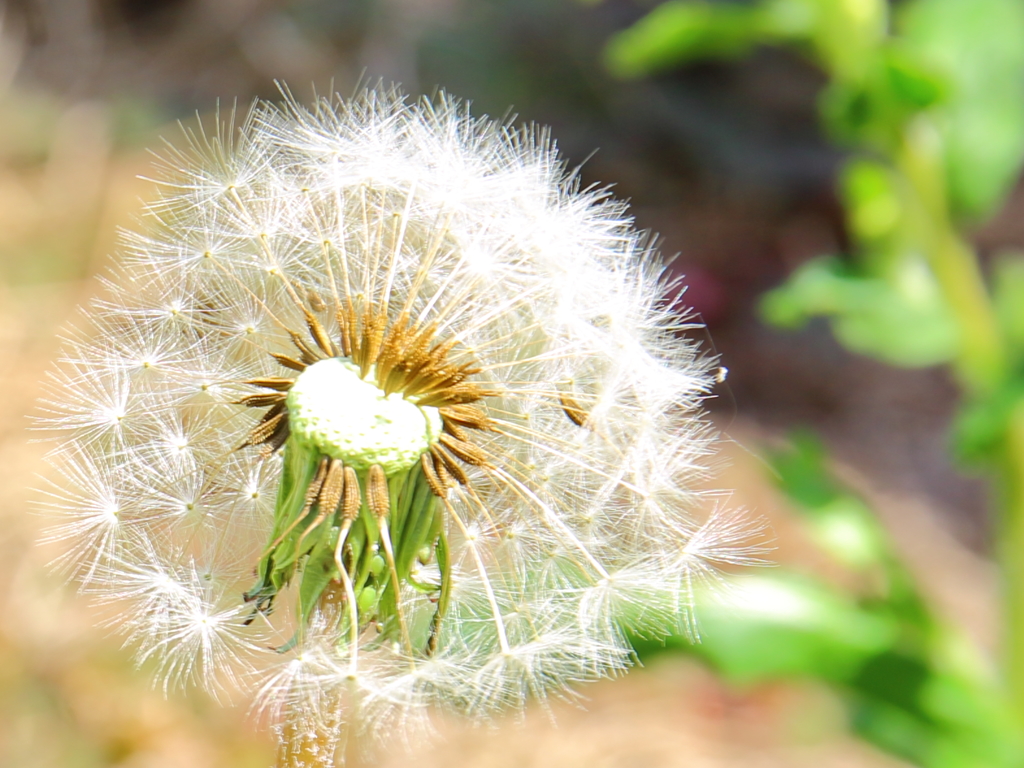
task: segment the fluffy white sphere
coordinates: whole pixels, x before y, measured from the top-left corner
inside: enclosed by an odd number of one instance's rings
[[[619,202],[602,188],[580,189],[544,131],[471,116],[467,106],[446,96],[410,104],[396,92],[368,90],[353,99],[320,100],[313,106],[258,104],[236,125],[230,120],[188,135],[188,146],[166,156],[144,233],[131,235],[106,295],[89,309],[89,328],[72,336],[52,382],[44,425],[61,431],[52,462],[61,470],[52,504],[68,548],[62,563],[94,594],[125,605],[125,628],[168,679],[250,689],[277,718],[282,734],[316,733],[321,754],[330,755],[345,722],[392,736],[434,705],[481,717],[622,669],[632,659],[624,628],[664,634],[687,628],[692,581],[743,555],[732,528],[692,520],[694,479],[702,475],[712,436],[697,412],[711,385],[710,365],[680,333],[687,326],[664,301],[660,262]],[[444,439],[435,445],[430,418],[409,455],[434,447],[425,462],[445,483],[428,549],[446,544],[439,556],[417,559],[394,592],[403,633],[388,634],[351,607],[355,589],[335,571],[338,598],[302,609],[296,584],[283,584],[273,613],[242,600],[260,558],[291,533],[274,528],[281,503],[282,454],[239,446],[288,436],[280,421],[268,425],[251,381],[300,376],[280,359],[332,357],[349,340],[373,347],[378,318],[383,349],[405,321],[431,339],[417,347],[408,331],[395,375],[412,410],[416,387],[443,387]],[[429,354],[461,371],[438,384],[409,361]],[[306,553],[290,567],[302,575],[315,555]],[[340,543],[327,571],[350,556]],[[299,396],[276,414],[304,407]]]

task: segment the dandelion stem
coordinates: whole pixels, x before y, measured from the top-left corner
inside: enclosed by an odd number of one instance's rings
[[[275,768],[309,768],[323,762],[321,755],[329,748],[329,740],[325,732],[313,733],[303,732],[296,724],[288,723],[284,727],[279,746]]]

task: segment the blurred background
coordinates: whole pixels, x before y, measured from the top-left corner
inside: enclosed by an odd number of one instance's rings
[[[474,113],[550,125],[570,168],[582,164],[582,183],[614,183],[641,227],[656,231],[686,294],[665,298],[695,311],[708,327],[698,341],[729,370],[709,406],[724,438],[716,487],[736,489],[730,505],[749,509],[772,527],[777,565],[740,582],[738,602],[703,615],[704,641],[696,650],[683,638],[655,647],[636,641],[643,669],[584,690],[585,710],[558,703],[492,731],[445,725],[445,742],[414,757],[419,766],[1024,766],[1023,725],[1006,660],[1014,597],[1000,599],[999,574],[1011,578],[1018,560],[998,545],[1013,533],[1014,458],[1003,430],[1020,398],[1018,351],[1024,325],[1024,187],[1017,182],[1024,149],[1024,6],[1016,0],[775,0],[748,2],[515,0],[7,0],[0,16],[0,678],[0,764],[28,768],[267,766],[273,760],[270,742],[242,708],[152,689],[98,614],[44,567],[54,552],[35,545],[45,521],[30,514],[46,445],[32,442],[27,422],[62,326],[91,294],[117,250],[117,228],[136,226],[154,150],[215,109],[279,96],[284,81],[299,101],[377,81],[398,82],[412,97],[444,90],[471,101]],[[956,293],[980,275],[978,307]]]

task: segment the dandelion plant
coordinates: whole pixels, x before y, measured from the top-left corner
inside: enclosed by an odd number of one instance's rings
[[[680,333],[688,326],[669,301],[658,254],[606,188],[584,188],[566,167],[545,130],[472,117],[467,106],[446,96],[410,103],[397,92],[369,89],[351,99],[322,98],[312,106],[258,104],[241,119],[186,133],[185,147],[166,150],[156,175],[159,193],[79,327],[71,330],[52,379],[42,424],[60,433],[50,459],[57,469],[48,502],[57,519],[52,535],[66,542],[59,563],[93,597],[120,607],[119,626],[164,687],[189,682],[213,691],[246,690],[281,739],[281,765],[332,765],[350,732],[388,743],[414,735],[432,707],[483,719],[629,666],[628,630],[656,637],[689,629],[694,583],[750,555],[732,518],[694,514],[713,434],[698,412],[713,380],[713,363]]]

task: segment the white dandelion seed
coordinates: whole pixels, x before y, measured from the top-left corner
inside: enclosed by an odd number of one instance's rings
[[[91,326],[72,335],[50,385],[41,426],[61,430],[52,510],[60,517],[54,535],[70,542],[62,562],[100,599],[122,605],[141,660],[152,660],[164,682],[192,681],[212,689],[247,685],[283,740],[283,761],[332,764],[345,727],[392,742],[436,706],[484,719],[628,667],[627,628],[655,636],[689,627],[691,583],[750,556],[734,523],[721,515],[704,524],[691,520],[713,435],[698,414],[716,371],[679,332],[689,327],[664,305],[658,255],[606,189],[578,187],[545,131],[471,117],[466,106],[445,96],[409,105],[398,93],[368,90],[353,100],[320,100],[311,108],[259,104],[235,127],[230,120],[166,156],[144,234],[128,236],[126,258],[89,314]]]

